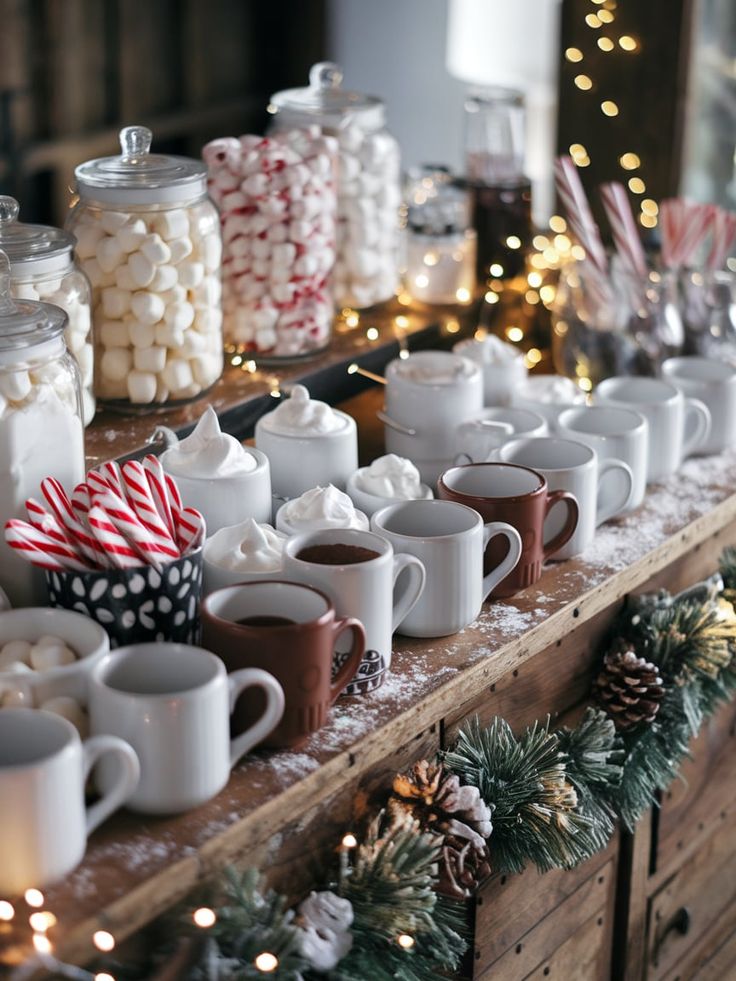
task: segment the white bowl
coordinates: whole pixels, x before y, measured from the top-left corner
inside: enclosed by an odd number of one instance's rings
[[[365,514],[370,518],[376,511],[386,506],[404,501],[404,499],[384,497],[362,490],[358,485],[359,477],[369,468],[365,467],[359,469],[348,478],[346,489],[356,508]],[[433,490],[426,484],[420,484],[421,494],[418,499],[424,500],[433,498]]]
[[[103,626],[78,612],[50,607],[38,608],[27,607],[0,613],[0,647],[13,640],[25,640],[33,643],[46,635],[60,637],[79,657],[74,663],[41,672],[15,673],[0,670],[0,690],[29,690],[36,706],[56,696],[69,696],[86,705],[88,677],[93,667],[109,650],[109,638]]]

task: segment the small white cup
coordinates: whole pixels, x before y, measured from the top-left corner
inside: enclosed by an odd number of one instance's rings
[[[264,739],[280,721],[284,707],[283,689],[269,673],[250,667],[228,675],[221,660],[205,649],[180,644],[150,643],[121,648],[103,657],[90,678],[90,720],[92,733],[114,733],[134,746],[141,763],[140,783],[128,802],[129,809],[148,814],[174,814],[194,808],[215,796],[226,785],[231,769],[244,754]],[[229,720],[239,695],[250,686],[260,686],[266,694],[266,707],[261,718],[253,726],[231,741],[229,734]],[[102,790],[107,790],[116,777],[113,769],[101,763],[97,780]]]
[[[406,499],[388,498],[373,494],[364,490],[360,486],[360,480],[363,473],[368,470],[368,466],[359,469],[349,477],[346,487],[346,491],[359,511],[369,518],[377,511],[389,505]],[[420,489],[421,493],[417,500],[428,500],[433,498],[433,491],[426,483],[420,483]]]
[[[628,506],[633,487],[632,473],[628,465],[619,460],[611,459],[599,462],[594,449],[577,441],[552,437],[514,439],[496,451],[500,460],[532,468],[546,478],[550,490],[566,491],[573,494],[578,501],[579,517],[576,528],[568,542],[560,548],[555,557],[559,559],[568,559],[585,551],[593,541],[596,527],[620,513]],[[563,510],[558,507],[551,510],[544,523],[544,540],[548,541],[558,534],[563,524]]]
[[[726,362],[699,356],[682,356],[665,360],[661,368],[663,377],[678,388],[684,395],[701,401],[709,410],[711,417],[711,427],[709,435],[695,451],[699,454],[715,454],[736,447],[736,369]]]
[[[480,612],[483,601],[497,584],[517,565],[522,551],[521,537],[516,529],[504,522],[483,522],[477,511],[462,504],[445,500],[401,502],[387,507],[374,514],[371,520],[372,530],[387,539],[399,551],[413,555],[423,562],[427,574],[425,588],[418,602],[398,624],[398,632],[413,637],[437,637],[455,633],[474,621]],[[508,553],[501,563],[484,576],[483,571],[485,548],[494,535],[504,535],[509,541]]]
[[[13,640],[24,640],[34,643],[46,635],[58,637],[78,655],[78,660],[70,664],[53,668],[47,671],[18,674],[0,671],[0,692],[22,692],[28,707],[37,706],[57,696],[68,696],[84,704],[87,699],[88,677],[93,667],[109,650],[109,636],[101,625],[78,612],[49,607],[39,608],[28,607],[0,612],[0,647]]]
[[[586,396],[572,380],[563,376],[548,374],[530,374],[522,385],[517,386],[512,393],[512,406],[533,411],[543,416],[548,423],[550,430],[554,431],[560,413],[570,407],[585,404]]]
[[[257,420],[255,428],[255,443],[257,448],[265,453],[270,461],[272,493],[276,502],[274,511],[280,501],[294,499],[314,486],[326,486],[331,483],[340,489],[344,489],[348,478],[358,467],[357,428],[354,418],[339,410],[333,409],[334,414],[342,423],[341,427],[322,433],[298,434],[281,431],[275,428],[268,413]]]
[[[215,590],[226,586],[255,581],[284,579],[283,570],[280,562],[276,569],[247,571],[228,568],[213,560],[212,556],[217,554],[225,546],[233,550],[238,548],[242,539],[242,525],[221,529],[206,540],[203,549],[203,573],[202,596],[206,596]]]
[[[458,452],[453,462],[454,466],[471,463],[488,461],[492,452],[511,438],[524,436],[531,437],[546,436],[549,430],[546,419],[538,413],[527,409],[495,407],[486,409],[476,418],[462,423],[458,428],[456,437]]]
[[[670,382],[655,378],[616,376],[604,380],[598,384],[594,394],[594,404],[626,407],[638,411],[647,419],[649,426],[649,440],[647,474],[647,483],[661,481],[676,471],[686,457],[700,450],[707,440],[710,432],[711,416],[706,406],[697,399],[687,398]]]
[[[270,521],[272,504],[271,478],[269,461],[262,451],[248,446],[247,451],[256,461],[255,469],[235,475],[209,478],[183,476],[167,468],[167,452],[163,452],[160,459],[165,472],[169,473],[177,483],[184,505],[196,508],[205,518],[207,534],[211,534],[222,528],[253,518],[260,523]]]
[[[459,342],[453,346],[453,352],[476,362],[480,365],[483,376],[484,404],[489,407],[506,406],[511,404],[514,390],[525,382],[528,373],[523,353],[506,344],[503,346],[517,355],[504,360],[492,361],[484,360],[484,341],[470,338]]]
[[[584,443],[594,449],[600,461],[615,459],[623,461],[632,471],[633,485],[632,494],[623,512],[632,511],[643,503],[646,489],[649,434],[648,422],[642,414],[632,409],[609,406],[586,406],[566,410],[560,414],[557,429],[561,437]]]
[[[15,895],[30,887],[43,887],[63,878],[80,862],[84,854],[88,835],[129,797],[139,779],[139,764],[135,752],[125,741],[110,735],[96,736],[82,743],[74,726],[65,719],[47,712],[21,708],[8,708],[0,711],[0,895]],[[89,772],[103,755],[114,755],[114,767],[104,797],[85,810],[85,785]]]

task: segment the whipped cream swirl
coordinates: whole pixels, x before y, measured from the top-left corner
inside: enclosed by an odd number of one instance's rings
[[[305,528],[354,528],[367,531],[369,524],[365,514],[355,508],[349,496],[331,484],[326,487],[315,487],[283,505],[278,516],[279,522],[298,529]]]
[[[422,484],[419,472],[411,461],[395,454],[388,454],[374,460],[369,466],[358,471],[355,481],[356,487],[366,493],[382,498],[402,500],[414,500],[426,497],[426,489]]]
[[[447,352],[435,351],[413,353],[409,358],[396,363],[395,372],[397,376],[417,384],[436,385],[448,385],[455,384],[472,375],[477,374],[479,370],[476,365],[461,356]]]
[[[205,558],[212,564],[224,569],[239,572],[257,573],[276,572],[281,570],[283,550],[287,536],[267,524],[259,524],[252,518],[237,525],[222,528],[209,539],[205,547]]]
[[[521,351],[492,334],[478,340],[473,339],[462,342],[456,346],[457,353],[469,358],[478,363],[485,364],[507,364],[524,359]]]
[[[327,404],[318,400],[311,399],[307,388],[302,385],[294,385],[290,397],[282,402],[275,410],[264,417],[264,423],[270,430],[291,435],[317,435],[331,432],[344,428],[345,420]]]
[[[189,436],[167,448],[162,455],[161,460],[166,471],[176,476],[195,478],[215,478],[236,476],[254,471],[258,465],[256,458],[234,437],[221,431],[217,415],[212,406],[208,406],[194,430]]]
[[[528,377],[518,390],[518,396],[523,399],[549,404],[581,403],[585,401],[585,395],[575,383],[567,377],[548,374],[550,375],[533,375]]]

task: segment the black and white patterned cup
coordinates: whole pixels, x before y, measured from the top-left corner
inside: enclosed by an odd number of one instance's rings
[[[125,570],[115,569],[85,572],[46,572],[50,605],[80,612],[101,624],[109,635],[111,648],[133,644],[157,641],[197,644],[199,637],[199,609],[202,581],[202,548],[198,549],[168,564],[159,571],[148,565]]]

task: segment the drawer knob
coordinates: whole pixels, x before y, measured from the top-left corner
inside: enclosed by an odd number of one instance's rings
[[[681,936],[686,936],[690,930],[692,918],[689,909],[684,906],[676,911],[662,930],[655,943],[655,953],[654,960],[655,966],[658,962],[659,954],[669,934],[675,932]]]

